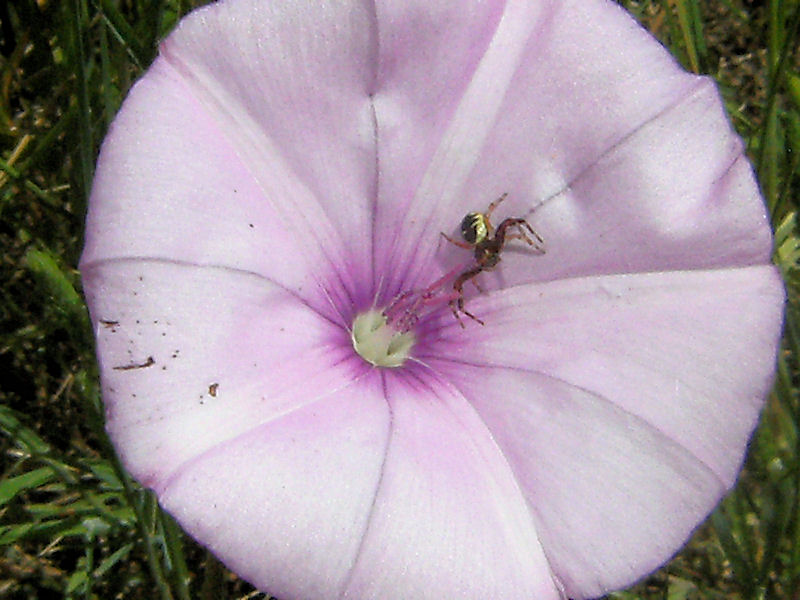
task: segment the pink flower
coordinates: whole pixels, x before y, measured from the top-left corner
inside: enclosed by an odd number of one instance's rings
[[[90,207],[82,272],[96,332],[109,431],[128,469],[190,533],[245,579],[281,598],[588,598],[630,584],[669,559],[731,486],[770,385],[782,318],[783,287],[770,261],[771,238],[763,204],[740,141],[727,123],[713,82],[682,72],[669,55],[616,5],[602,0],[486,2],[277,2],[226,0],[191,14],[164,43],[160,56],[131,92],[102,148]],[[420,291],[459,264],[473,264],[470,251],[445,242],[440,231],[454,237],[463,216],[508,192],[491,221],[524,217],[545,241],[546,253],[538,256],[520,239],[508,241],[498,267],[475,277],[484,293],[465,285],[466,308],[486,325],[462,315],[463,329],[449,307],[452,277],[420,304]],[[409,327],[387,324],[382,312],[404,291],[413,295]]]

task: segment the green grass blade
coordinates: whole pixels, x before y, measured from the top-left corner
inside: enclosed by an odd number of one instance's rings
[[[15,412],[8,407],[0,404],[0,428],[14,443],[18,447],[30,455],[44,455],[50,451],[50,445],[46,442],[31,429],[24,425]]]
[[[129,543],[124,545],[115,551],[109,556],[102,560],[93,573],[93,577],[98,579],[103,577],[108,573],[116,566],[123,563],[135,547],[134,543]]]
[[[22,474],[17,476],[0,480],[0,507],[4,506],[15,497],[24,492],[33,490],[53,481],[56,477],[52,469],[46,467],[42,467]]]
[[[170,561],[173,586],[177,596],[181,600],[191,600],[189,585],[190,575],[183,549],[183,544],[181,530],[169,514],[161,510],[160,512],[161,524],[164,534],[165,549]]]
[[[138,69],[143,70],[150,62],[152,58],[153,52],[146,49],[139,41],[139,37],[112,0],[99,0],[99,6],[102,15],[115,38],[122,44]]]
[[[73,62],[76,66],[79,126],[79,138],[80,142],[77,152],[77,156],[80,191],[79,198],[83,206],[87,202],[93,176],[94,144],[91,125],[92,117],[89,96],[89,78],[87,70],[86,53],[84,48],[88,23],[88,16],[84,0],[73,0],[72,24],[75,56]]]
[[[81,319],[88,325],[86,310],[85,304],[67,275],[60,266],[54,254],[44,250],[31,249],[25,254],[24,263],[43,284],[55,305],[61,311],[70,319]]]
[[[730,563],[737,578],[745,592],[745,597],[750,597],[755,589],[755,569],[750,556],[739,543],[733,533],[731,521],[727,515],[724,506],[719,508],[712,514],[712,522],[713,526],[726,557]]]
[[[688,0],[675,0],[676,7],[681,35],[688,58],[690,67],[693,72],[697,73],[701,72],[700,65],[695,37],[695,27],[692,21],[692,13],[694,12],[688,4]]]

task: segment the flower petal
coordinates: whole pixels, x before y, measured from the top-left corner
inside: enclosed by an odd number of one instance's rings
[[[596,274],[627,273],[668,270],[720,268],[768,263],[771,251],[771,234],[766,211],[740,139],[727,123],[716,88],[706,80],[687,97],[638,128],[568,182],[570,186],[549,199],[532,216],[537,231],[545,238],[547,254],[533,258],[523,250],[505,253],[502,268],[497,277],[487,278],[487,287],[491,289],[494,280],[508,286],[531,281],[543,281]]]
[[[389,426],[388,411],[373,377],[373,385],[363,382],[260,426],[247,434],[217,446],[183,466],[168,483],[159,500],[190,534],[213,550],[224,563],[253,584],[281,598],[304,599],[340,597],[357,556],[381,474]]]
[[[486,319],[486,327],[474,327],[456,359],[421,355],[420,359],[450,377],[478,411],[511,464],[532,509],[547,557],[571,598],[593,597],[629,584],[662,563],[676,551],[734,481],[772,379],[782,311],[783,288],[776,268],[764,266],[739,269],[588,278],[522,286],[474,299],[469,308]]]
[[[373,15],[359,3],[341,2],[314,7],[300,3],[269,3],[241,0],[216,4],[189,15],[162,45],[162,55],[128,97],[103,147],[91,204],[84,264],[115,257],[150,257],[240,268],[265,275],[303,295],[322,310],[329,310],[328,295],[345,305],[354,301],[353,295],[372,283],[371,247],[375,173],[374,126],[367,88],[374,76],[372,47],[375,28]],[[326,276],[333,269],[340,281]]]
[[[429,3],[387,2],[377,10],[381,20],[381,66],[376,86],[375,107],[378,132],[378,158],[381,171],[379,194],[397,208],[383,211],[386,202],[378,205],[376,232],[387,232],[396,227],[398,207],[406,215],[402,235],[389,238],[391,243],[376,246],[376,262],[393,272],[387,288],[394,293],[396,287],[415,283],[406,272],[412,266],[406,263],[422,248],[428,256],[439,239],[437,232],[452,225],[446,218],[453,213],[466,176],[480,153],[484,138],[492,127],[506,86],[518,65],[519,56],[527,41],[546,20],[551,4],[534,2],[446,4],[431,12]],[[437,56],[433,65],[430,56]]]
[[[626,13],[612,3],[559,2],[555,3],[509,3],[500,19],[484,17],[475,34],[484,53],[477,62],[474,54],[463,53],[463,62],[449,66],[453,74],[428,83],[431,93],[426,97],[417,79],[395,82],[392,75],[422,68],[424,52],[403,54],[409,64],[394,68],[382,82],[386,94],[376,96],[382,189],[409,189],[397,198],[408,207],[409,218],[395,248],[386,251],[399,286],[416,286],[434,279],[464,255],[441,240],[438,232],[454,233],[464,213],[483,209],[505,191],[510,195],[494,217],[527,216],[545,239],[548,253],[535,261],[523,251],[504,254],[504,267],[486,279],[487,290],[527,281],[606,273],[753,264],[766,261],[770,251],[769,231],[762,202],[738,137],[729,126],[713,81],[684,73],[669,54]],[[437,117],[420,121],[429,125],[427,131],[406,127],[407,137],[381,134],[386,126],[392,132],[392,111],[382,112],[384,106],[403,101],[406,95],[416,100],[416,112]],[[393,159],[416,165],[397,144],[431,158],[426,173],[389,168]],[[441,99],[438,82],[448,82],[459,103]],[[453,26],[468,31],[474,14],[464,10]],[[397,225],[378,212],[378,231]],[[469,82],[463,74],[467,68],[475,69]],[[438,264],[438,272],[430,272],[430,264]],[[486,42],[487,31],[493,27],[492,38]]]
[[[164,483],[159,499],[190,534],[211,548],[226,564],[254,584],[279,596],[295,598],[341,597],[362,599],[394,597],[439,598],[533,597],[554,600],[560,597],[518,488],[507,464],[485,433],[484,426],[458,396],[404,384],[388,377],[386,397],[374,376],[260,426],[225,443],[218,444],[185,464]]]
[[[537,530],[551,565],[570,598],[593,598],[632,583],[658,567],[685,542],[691,530],[709,513],[726,487],[712,472],[662,432],[622,411],[606,399],[592,393],[539,374],[497,368],[462,372],[463,384],[491,388],[475,402],[507,456],[530,503]]]
[[[517,598],[558,599],[559,595],[523,499],[510,469],[474,412],[454,390],[444,382],[426,377],[418,381],[386,376],[386,398],[391,411],[391,435],[380,484],[359,555],[344,596],[348,598]]]
[[[390,71],[388,77],[379,80],[379,89],[393,98],[406,94],[417,99],[417,113],[438,115],[434,125],[413,140],[382,134],[385,121],[392,122],[391,113],[384,119],[378,94],[376,104],[382,186],[392,190],[391,177],[406,178],[418,183],[408,212],[410,219],[394,253],[406,272],[406,261],[414,260],[415,267],[406,279],[409,284],[417,283],[421,264],[428,264],[437,246],[439,231],[452,232],[465,212],[482,209],[503,192],[511,192],[502,214],[518,216],[565,189],[581,173],[631,133],[691,93],[701,80],[682,71],[671,56],[624,11],[609,2],[508,2],[500,19],[466,11],[454,22],[452,30],[468,30],[474,17],[479,48],[487,48],[476,63],[474,54],[463,53],[463,62],[451,66],[453,75],[438,80],[448,82],[459,103],[441,99],[436,79],[427,98],[418,88],[418,79],[395,82],[390,75],[428,68],[424,52],[403,54],[410,64]],[[392,146],[396,141],[432,156],[426,172],[410,177],[408,172],[390,168],[389,158],[406,155]],[[452,29],[441,24],[440,35],[446,39]],[[475,66],[468,81],[464,71]],[[423,42],[432,48],[438,41]]]
[[[141,483],[158,491],[178,467],[215,446],[352,384],[367,367],[347,346],[347,334],[272,282],[246,272],[137,260],[120,260],[96,265],[83,272],[87,297],[95,323],[104,399],[107,409],[107,428],[127,467]]]

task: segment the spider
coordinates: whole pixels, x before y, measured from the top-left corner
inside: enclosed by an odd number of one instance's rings
[[[480,272],[491,270],[501,261],[500,255],[508,241],[516,239],[523,240],[540,253],[544,253],[543,240],[524,218],[506,218],[496,228],[491,224],[490,217],[494,210],[504,201],[508,194],[506,192],[489,205],[485,213],[472,212],[465,215],[460,226],[463,242],[453,239],[443,232],[440,233],[446,240],[461,248],[473,249],[475,263],[458,276],[453,284],[454,296],[449,303],[454,315],[463,329],[465,326],[458,313],[464,314],[483,326],[484,322],[466,309],[463,288],[464,284],[471,280],[478,290],[482,291],[474,279]]]

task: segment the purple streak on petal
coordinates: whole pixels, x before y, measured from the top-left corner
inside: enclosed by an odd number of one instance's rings
[[[226,4],[226,10],[199,11],[194,18],[202,20],[202,28],[192,26],[192,16],[162,45],[163,56],[181,72],[195,94],[220,123],[280,218],[279,222],[302,240],[308,236],[318,240],[324,256],[311,258],[336,274],[339,281],[327,281],[332,287],[326,290],[338,307],[355,303],[354,293],[372,282],[370,247],[374,170],[375,135],[367,90],[374,77],[373,48],[374,22],[371,12],[357,5],[343,2],[316,8],[296,3],[278,4],[245,1]],[[275,172],[289,174],[286,180],[273,178]],[[213,48],[206,44],[209,36],[216,41]]]
[[[432,380],[429,374],[422,380],[386,374],[386,396],[392,415],[391,435],[379,489],[359,555],[343,597],[348,598],[516,598],[558,599],[558,593],[523,499],[508,465],[475,413],[446,382]]]
[[[309,404],[359,379],[367,371],[366,364],[352,353],[346,332],[273,284],[256,275],[224,269],[136,260],[105,261],[84,271],[85,288],[96,331],[108,430],[129,470],[144,484],[158,490],[180,465],[216,445]]]
[[[139,104],[122,110],[156,111],[183,122],[179,128],[141,127],[138,132],[123,132],[120,145],[140,144],[142,153],[169,154],[170,137],[190,138],[195,120],[214,128],[217,140],[208,144],[234,147],[238,164],[220,166],[223,171],[239,170],[246,185],[259,193],[262,214],[268,215],[271,228],[259,230],[271,260],[296,266],[301,255],[311,267],[296,269],[307,276],[311,271],[315,286],[327,285],[326,292],[340,308],[365,302],[357,293],[371,286],[372,199],[375,195],[375,134],[368,89],[374,79],[374,19],[371,12],[357,4],[341,2],[313,7],[296,3],[268,3],[246,0],[217,4],[189,15],[164,43],[156,73],[175,70],[164,76],[182,87],[173,101],[140,93]],[[196,193],[176,199],[193,208],[194,196],[205,194],[206,170],[216,171],[216,165],[205,156],[208,150],[185,143],[177,157],[190,165],[178,167],[184,172],[192,168],[195,180],[182,188]],[[119,170],[175,188],[169,181],[172,173],[152,159],[153,170],[126,167],[111,159],[107,179],[111,181]],[[293,242],[279,245],[268,242],[275,229],[283,229]],[[251,235],[246,221],[239,224],[238,236]],[[194,233],[197,238],[215,225],[213,221]],[[231,199],[233,192],[229,187],[222,197]]]
[[[388,410],[374,375],[319,402],[300,409],[217,446],[184,465],[160,497],[162,503],[190,534],[213,550],[224,563],[253,584],[281,598],[339,598],[358,552],[382,469],[389,431]]]

